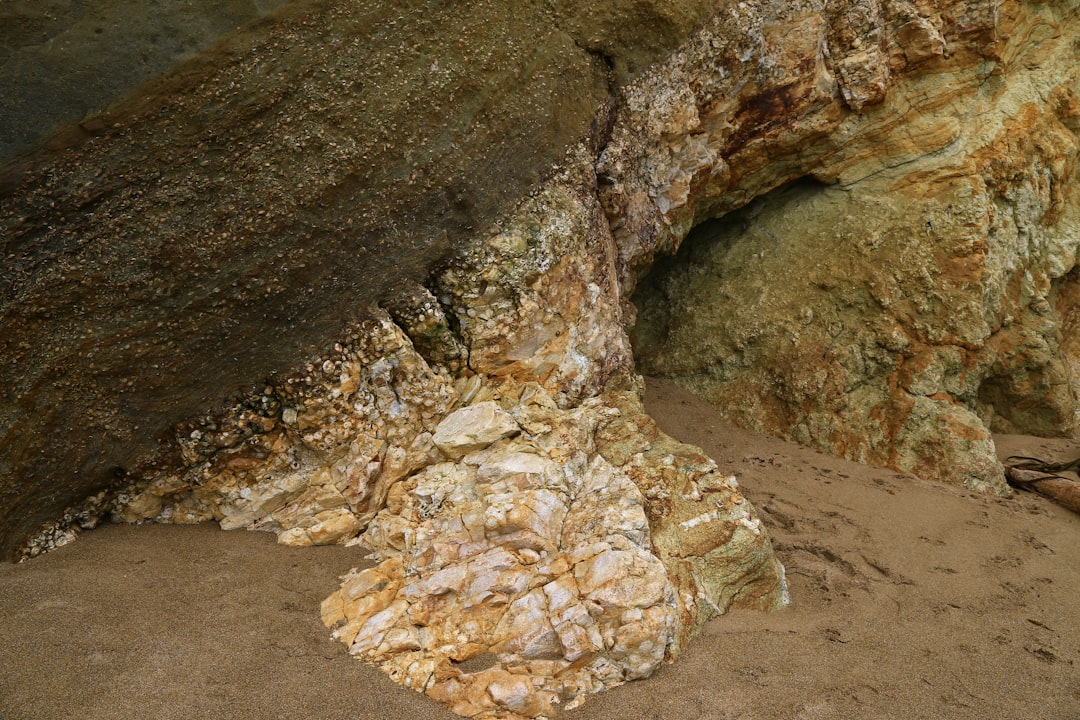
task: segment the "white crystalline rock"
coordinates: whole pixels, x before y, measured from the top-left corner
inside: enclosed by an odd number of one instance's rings
[[[498,440],[517,433],[521,430],[509,414],[499,408],[495,402],[486,401],[462,408],[450,414],[437,427],[433,438],[436,445],[448,458],[457,459],[471,452],[483,449]]]
[[[446,455],[447,446],[460,460],[433,464],[402,480],[360,540],[386,560],[376,569],[359,574],[323,604],[323,619],[352,650],[403,683],[422,688],[459,714],[487,718],[548,716],[554,703],[575,706],[580,697],[656,671],[679,630],[679,603],[668,572],[651,549],[642,493],[630,479],[597,453],[550,454],[558,438],[589,437],[606,407],[563,411],[531,395],[524,395],[532,410],[517,406],[512,411],[540,435],[517,434],[518,425],[493,402],[455,412],[436,429],[434,441]],[[481,669],[465,669],[464,661],[481,657],[492,659]]]

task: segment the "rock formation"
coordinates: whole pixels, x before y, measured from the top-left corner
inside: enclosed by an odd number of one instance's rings
[[[705,620],[733,606],[769,609],[784,603],[783,576],[760,521],[736,483],[700,451],[664,436],[644,413],[631,371],[630,347],[619,320],[611,238],[593,188],[591,156],[580,146],[559,172],[443,271],[431,292],[418,286],[390,302],[396,322],[387,313],[356,325],[332,353],[258,395],[180,435],[183,462],[142,479],[116,498],[82,511],[90,518],[108,509],[118,521],[218,522],[224,527],[269,530],[290,546],[347,542],[369,547],[380,564],[351,575],[323,606],[323,619],[350,651],[465,716],[514,718],[547,715],[557,705],[573,708],[591,693],[650,674],[681,648]]]
[[[1061,432],[1071,427],[1075,401],[1069,356],[1077,293],[1071,286],[1077,240],[1078,4],[870,0],[833,4],[757,1],[619,7],[670,21],[658,28],[702,26],[668,57],[646,42],[647,70],[623,27],[574,4],[525,4],[480,35],[433,96],[411,91],[443,76],[439,23],[476,23],[495,11],[477,2],[459,17],[409,18],[435,33],[394,66],[413,72],[396,101],[380,105],[394,123],[346,116],[380,95],[342,92],[339,80],[363,52],[350,42],[375,26],[397,43],[420,32],[330,1],[320,17],[287,16],[262,46],[237,50],[229,67],[144,111],[142,129],[123,124],[24,173],[5,200],[6,254],[4,372],[17,381],[19,407],[4,409],[4,496],[8,545],[78,491],[91,496],[33,538],[27,552],[45,550],[100,520],[200,522],[271,531],[290,545],[354,543],[370,549],[377,565],[352,573],[323,605],[323,619],[354,654],[464,715],[482,718],[542,717],[625,680],[646,676],[678,652],[706,619],[733,606],[769,608],[784,602],[783,576],[761,523],[731,477],[698,450],[662,435],[641,408],[637,370],[666,373],[707,396],[738,422],[842,454],[991,491],[1005,491],[988,429]],[[323,340],[325,352],[239,395],[231,405],[182,424],[159,453],[147,439],[195,408],[199,388],[259,378]],[[531,45],[504,44],[529,21],[559,20]],[[49,498],[40,479],[74,467],[86,475]],[[311,84],[297,90],[278,78],[291,51]],[[74,298],[107,320],[57,317],[60,300]],[[70,457],[51,458],[57,431],[75,436]],[[173,285],[151,282],[159,265],[181,274]],[[118,393],[114,380],[129,368],[137,392]],[[335,48],[331,74],[323,45],[294,45],[321,36]],[[183,120],[192,100],[210,103],[189,127]],[[218,95],[226,81],[258,89],[252,94]],[[122,482],[105,486],[101,473],[121,466]],[[146,169],[144,154],[170,165]],[[50,380],[70,367],[67,386]],[[610,100],[608,81],[626,82]]]
[[[402,280],[420,280],[450,249],[462,246],[509,208],[588,130],[596,109],[609,94],[609,66],[627,75],[675,47],[709,5],[705,2],[613,4],[609,15],[597,16],[573,3],[522,2],[504,6],[480,1],[434,7],[425,2],[295,0],[268,21],[248,27],[107,111],[57,132],[43,152],[0,170],[0,237],[4,261],[0,284],[0,383],[12,390],[0,407],[0,551],[7,557],[35,527],[156,455],[172,426],[322,351],[345,325]]]
[[[149,7],[139,0],[6,0],[0,10],[0,86],[5,87],[4,112],[0,114],[0,159],[31,149],[61,123],[80,120],[118,100],[134,87],[169,69],[185,58],[208,49],[214,41],[237,30],[242,24],[264,16],[283,4],[286,0],[194,0],[187,2],[159,2]]]
[[[712,53],[690,54],[674,65],[686,82],[675,85],[684,98],[615,136],[600,163],[608,212],[626,221],[616,236],[627,266],[643,268],[658,254],[673,252],[693,225],[742,205],[744,209],[698,227],[677,258],[658,264],[633,299],[640,312],[634,342],[641,371],[671,377],[716,404],[729,418],[746,427],[786,437],[844,457],[996,492],[1007,492],[990,431],[1055,435],[1072,432],[1077,406],[1062,316],[1075,294],[1070,277],[1080,236],[1078,185],[1078,24],[1076,3],[982,3],[921,5],[859,2],[831,16],[792,4],[785,22],[740,11],[752,32]],[[750,53],[752,59],[712,84],[701,79],[724,53]],[[640,106],[659,91],[642,82]],[[623,113],[633,115],[634,93]]]

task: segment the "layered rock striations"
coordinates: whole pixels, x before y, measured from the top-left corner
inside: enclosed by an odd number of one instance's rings
[[[774,608],[785,601],[783,574],[759,519],[731,476],[696,449],[663,435],[641,409],[638,370],[668,374],[716,402],[739,423],[856,458],[992,491],[1004,491],[988,431],[1065,432],[1075,405],[1070,359],[1076,315],[1078,9],[1076,3],[852,2],[848,3],[719,2],[708,15],[668,12],[664,29],[704,21],[676,52],[635,76],[643,59],[617,53],[634,45],[588,10],[555,4],[571,57],[604,70],[604,84],[538,81],[541,97],[588,87],[577,108],[602,106],[589,125],[575,111],[558,167],[524,191],[519,173],[502,174],[478,152],[513,127],[514,114],[465,151],[422,166],[414,192],[404,174],[381,190],[421,204],[400,216],[339,176],[363,155],[299,157],[279,178],[327,176],[308,202],[267,209],[284,249],[300,243],[314,265],[291,258],[286,289],[311,284],[310,302],[288,304],[287,320],[231,335],[230,354],[275,332],[309,341],[333,336],[324,353],[267,381],[224,408],[177,426],[164,452],[129,449],[120,488],[90,477],[74,487],[99,491],[36,536],[28,552],[42,551],[106,517],[118,521],[202,522],[269,531],[291,546],[350,542],[370,549],[375,565],[352,572],[323,604],[323,620],[352,653],[463,715],[482,718],[543,717],[620,682],[646,676],[679,652],[706,619],[731,607]],[[19,212],[3,216],[25,247],[50,248],[46,219],[78,214],[48,206],[60,187],[82,187],[79,162],[104,163],[141,138],[100,141],[101,156],[74,150],[21,185]],[[63,292],[89,247],[109,255],[109,238],[71,229],[74,264],[15,253],[37,284],[13,284],[25,301]],[[34,518],[59,504],[12,467],[51,446],[41,442],[8,450],[5,509]],[[147,197],[119,189],[123,209],[99,215],[122,249],[131,208],[191,228],[212,216],[156,205],[168,177]],[[23,337],[21,408],[4,421],[32,426],[34,397],[47,406],[47,371],[76,350],[29,357],[31,334]],[[318,217],[334,236],[364,214],[398,244],[364,244],[364,233],[306,245],[288,229]],[[80,337],[122,369],[130,348],[88,326]],[[456,172],[493,171],[452,197],[442,192]],[[71,465],[122,456],[74,444]],[[428,275],[394,271],[395,253],[412,253]],[[154,416],[157,429],[192,404],[189,384],[169,412]],[[275,151],[295,130],[282,118],[264,136]],[[271,363],[230,364],[231,377],[260,378]],[[176,345],[193,353],[168,378],[200,361],[215,343]],[[230,187],[225,173],[218,211],[253,195]],[[111,413],[107,420],[132,438],[137,414]],[[51,310],[40,310],[20,333],[46,333]],[[462,108],[476,109],[474,91],[461,80]],[[610,77],[629,82],[601,106]],[[243,230],[233,251],[238,258],[256,235]],[[369,261],[363,294],[351,272]],[[317,315],[309,328],[287,329],[306,313]],[[208,158],[215,173],[232,168],[224,158]],[[362,314],[359,299],[381,302]]]
[[[681,245],[689,229],[699,225],[676,259],[658,264],[633,297],[639,312],[634,345],[641,371],[668,376],[712,401],[737,423],[847,457],[996,492],[1006,492],[990,431],[1067,435],[1075,425],[1076,397],[1060,312],[1080,239],[1080,201],[1077,196],[1078,24],[1076,3],[895,4],[855,4],[831,15],[795,4],[776,14],[733,8],[749,31],[735,40],[707,33],[662,76],[652,76],[629,91],[624,135],[617,132],[600,161],[607,211],[622,226],[615,231],[628,277]],[[645,107],[662,85],[668,102]]]

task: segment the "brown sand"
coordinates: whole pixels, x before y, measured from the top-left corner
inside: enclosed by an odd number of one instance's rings
[[[734,612],[711,623],[680,660],[649,679],[614,690],[563,716],[570,720],[939,718],[1080,719],[1080,518],[1031,493],[1002,501],[847,462],[726,426],[708,405],[670,384],[649,382],[649,408],[666,432],[702,447],[735,474],[764,517],[788,574],[793,604],[779,613]],[[18,566],[0,565],[0,720],[175,718],[406,719],[456,717],[347,656],[317,620],[318,603],[335,588],[336,577],[363,560],[359,550],[340,548],[297,550],[276,546],[272,535],[222,532],[211,527],[104,527],[45,557]],[[1080,455],[1080,442],[1003,436],[1001,451],[1064,458]]]

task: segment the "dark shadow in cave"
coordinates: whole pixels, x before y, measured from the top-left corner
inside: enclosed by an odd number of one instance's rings
[[[761,217],[765,208],[797,204],[819,194],[830,186],[809,176],[796,179],[752,200],[741,208],[716,218],[709,218],[695,225],[683,240],[675,254],[660,258],[639,278],[631,301],[637,309],[637,322],[631,333],[636,360],[643,373],[661,376],[669,374],[648,361],[648,349],[661,346],[668,342],[679,321],[677,315],[691,310],[686,304],[686,298],[676,299],[679,287],[693,282],[709,272],[706,266],[715,266],[720,256],[730,256],[737,265],[732,274],[758,271],[755,253],[779,250],[783,238]],[[723,297],[695,297],[701,311],[716,309],[724,301]]]

